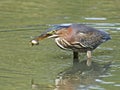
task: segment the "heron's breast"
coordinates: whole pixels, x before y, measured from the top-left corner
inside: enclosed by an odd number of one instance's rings
[[[56,38],[55,41],[58,46],[63,49],[72,49],[70,48],[71,46],[71,45],[66,39],[62,38]]]

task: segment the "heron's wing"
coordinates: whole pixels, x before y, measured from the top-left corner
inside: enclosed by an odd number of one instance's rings
[[[86,26],[82,24],[73,24],[72,27],[74,31],[75,33],[76,31],[76,36],[74,36],[75,38],[75,43],[78,44],[79,43],[82,47],[94,49],[95,48],[102,43],[110,39],[110,35],[109,37],[108,33],[104,32],[106,31],[97,30],[94,28],[87,26]]]
[[[79,42],[81,46],[88,48],[94,49],[95,48],[102,43],[110,39],[109,35],[106,33],[99,31],[93,31],[95,32],[90,31],[92,32],[83,33],[79,32],[77,35],[77,38],[76,38],[78,42]]]

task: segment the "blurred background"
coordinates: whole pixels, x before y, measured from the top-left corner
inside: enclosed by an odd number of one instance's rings
[[[39,87],[38,90],[54,90],[55,86],[55,81],[56,77],[60,72],[72,67],[72,52],[64,51],[59,48],[55,45],[54,40],[48,39],[41,41],[39,46],[30,47],[29,42],[33,37],[38,35],[45,30],[55,24],[60,24],[81,23],[93,27],[97,29],[102,29],[110,33],[112,40],[108,41],[108,42],[103,44],[94,51],[93,56],[93,61],[97,62],[97,64],[102,64],[108,62],[112,62],[109,69],[106,73],[101,75],[97,75],[97,77],[93,78],[90,76],[91,79],[85,79],[89,81],[94,81],[94,83],[89,82],[88,84],[83,83],[81,84],[78,80],[77,82],[72,82],[72,84],[76,83],[74,87],[77,87],[77,89],[55,89],[58,90],[114,90],[119,90],[120,86],[120,61],[119,63],[120,57],[120,36],[119,38],[120,32],[120,0],[63,0],[65,1],[59,0],[0,0],[0,90],[32,90],[31,82],[32,78],[36,84],[37,83]],[[87,57],[82,56],[83,60]],[[37,88],[32,88],[35,89]]]

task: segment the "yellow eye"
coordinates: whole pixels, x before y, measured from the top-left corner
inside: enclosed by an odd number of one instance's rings
[[[56,32],[56,30],[52,30],[52,31],[46,33],[49,34],[55,34]]]
[[[56,30],[53,30],[52,33],[56,33]]]

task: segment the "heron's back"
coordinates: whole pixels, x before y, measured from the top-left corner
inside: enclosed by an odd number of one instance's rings
[[[76,32],[76,36],[75,36],[77,41],[80,42],[81,46],[83,46],[83,48],[95,49],[96,47],[102,43],[107,41],[107,40],[111,39],[110,35],[106,32],[101,30],[97,30],[94,28],[89,27],[81,24],[73,24],[72,27],[75,31]]]

